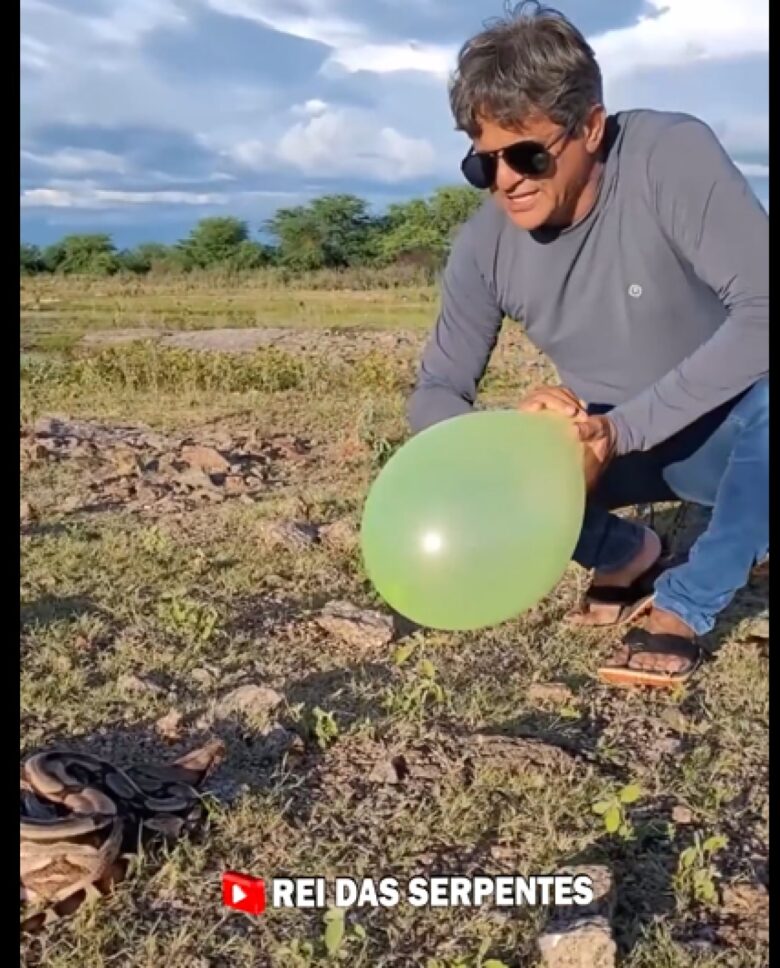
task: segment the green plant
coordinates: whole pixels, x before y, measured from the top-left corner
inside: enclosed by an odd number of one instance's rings
[[[212,606],[204,605],[186,597],[175,594],[163,597],[158,606],[158,616],[164,628],[188,642],[203,644],[211,639],[217,627],[218,614]]]
[[[634,831],[625,807],[637,801],[642,796],[642,788],[637,784],[628,784],[619,790],[616,794],[605,797],[593,803],[592,810],[594,814],[601,816],[606,832],[610,834],[617,834],[622,838],[627,840],[633,837]]]
[[[312,711],[311,716],[311,731],[317,741],[320,748],[324,750],[334,742],[339,733],[338,725],[332,713],[326,711],[316,706]]]
[[[415,678],[397,690],[390,688],[386,692],[383,704],[388,711],[405,716],[420,717],[426,708],[444,704],[447,700],[447,693],[444,687],[436,680],[437,670],[430,660],[423,658],[417,665]]]
[[[680,853],[676,872],[673,879],[673,887],[678,898],[706,904],[713,904],[717,901],[716,880],[717,871],[712,863],[713,857],[728,845],[728,839],[722,835],[712,835],[706,838],[698,830],[694,835],[694,843]]]

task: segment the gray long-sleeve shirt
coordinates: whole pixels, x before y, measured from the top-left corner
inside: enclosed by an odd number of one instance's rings
[[[617,114],[609,120],[609,148],[597,203],[585,219],[564,231],[521,231],[490,198],[460,230],[444,273],[441,312],[423,356],[418,382],[409,404],[409,420],[414,431],[471,410],[505,316],[522,322],[529,339],[552,360],[562,382],[587,402],[613,405],[618,454],[650,449],[714,408],[734,398],[768,373],[768,215],[707,125],[686,115],[640,110]]]

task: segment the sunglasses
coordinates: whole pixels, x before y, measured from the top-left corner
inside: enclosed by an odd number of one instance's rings
[[[461,171],[468,182],[477,189],[488,189],[495,183],[499,158],[503,158],[506,163],[515,173],[528,177],[542,177],[550,170],[555,156],[549,150],[556,144],[570,136],[570,129],[564,129],[548,145],[532,140],[521,140],[496,151],[478,152],[472,148],[461,163]]]

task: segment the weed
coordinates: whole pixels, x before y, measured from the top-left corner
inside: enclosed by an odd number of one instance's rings
[[[715,904],[717,900],[716,882],[717,872],[712,862],[713,857],[727,846],[728,840],[724,835],[713,835],[706,837],[698,830],[694,835],[694,843],[679,854],[677,869],[673,881],[674,890],[679,902],[683,904],[693,902],[709,905]]]
[[[604,828],[608,834],[616,834],[624,840],[631,840],[634,835],[634,830],[625,807],[639,800],[642,794],[641,787],[637,784],[629,784],[620,789],[615,795],[608,796],[593,803],[592,808],[593,813],[602,817]]]

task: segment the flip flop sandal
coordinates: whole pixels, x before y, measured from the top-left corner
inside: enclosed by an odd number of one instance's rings
[[[687,681],[703,660],[711,658],[711,654],[699,641],[672,634],[652,633],[645,629],[634,628],[624,637],[623,644],[628,650],[628,655],[625,663],[621,665],[604,665],[598,671],[598,678],[603,682],[613,685],[632,687],[637,686],[646,686],[658,688],[673,688]],[[687,660],[687,666],[676,672],[670,673],[630,667],[631,659],[640,654],[649,654],[675,656]]]
[[[591,585],[584,596],[577,611],[568,616],[569,622],[580,627],[602,628],[609,627],[620,627],[630,623],[648,609],[654,595],[656,581],[666,571],[682,563],[687,556],[680,555],[672,557],[661,557],[646,571],[636,578],[631,585],[622,587]],[[617,609],[616,616],[612,621],[590,624],[580,623],[573,621],[574,615],[586,614],[593,605],[613,606]]]

